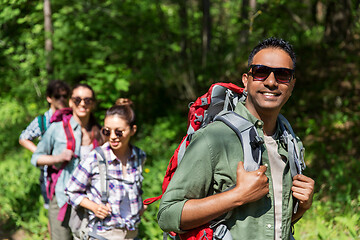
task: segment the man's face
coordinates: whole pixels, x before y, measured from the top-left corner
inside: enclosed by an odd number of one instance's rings
[[[280,83],[275,80],[274,72],[271,72],[269,76],[263,81],[254,80],[251,74],[243,74],[242,79],[243,83],[248,94],[245,105],[250,112],[256,117],[260,119],[260,116],[278,115],[282,107],[290,97],[295,84],[295,78],[292,78],[289,83]],[[293,69],[293,63],[291,57],[283,50],[275,48],[267,48],[258,52],[253,59],[252,65],[262,65],[274,68],[286,68]]]
[[[50,103],[50,107],[54,109],[55,110],[61,109],[65,107],[67,107],[68,99],[69,98],[68,93],[64,90],[59,90],[55,95],[51,97],[47,97],[47,101]]]

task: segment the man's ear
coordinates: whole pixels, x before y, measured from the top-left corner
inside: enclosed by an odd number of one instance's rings
[[[52,102],[52,98],[48,96],[46,98],[47,101],[51,106]]]
[[[248,79],[249,75],[246,73],[245,72],[242,76],[242,82],[244,86],[244,90],[247,91],[247,87]]]
[[[296,78],[294,77],[291,81],[291,89],[292,87],[291,92],[291,96],[296,83]]]

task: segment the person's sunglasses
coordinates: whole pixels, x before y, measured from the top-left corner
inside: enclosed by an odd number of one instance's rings
[[[68,99],[68,95],[66,94],[55,94],[54,97],[57,101],[58,100],[62,98],[63,99]]]
[[[71,99],[74,103],[76,106],[80,106],[79,105],[83,100],[85,104],[86,105],[91,105],[93,103],[94,99],[92,98],[86,98],[76,97],[72,97]]]
[[[111,133],[112,129],[106,128],[105,127],[101,129],[101,131],[104,136],[109,137]],[[123,131],[118,129],[115,129],[114,131],[116,136],[119,138],[123,136]]]
[[[293,69],[285,68],[274,68],[263,65],[252,65],[251,64],[250,69],[248,74],[252,76],[255,81],[265,81],[273,71],[275,78],[278,83],[289,83],[293,77],[295,72]]]

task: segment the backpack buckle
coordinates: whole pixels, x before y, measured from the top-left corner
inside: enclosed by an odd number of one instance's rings
[[[195,113],[194,115],[196,118],[194,121],[195,124],[198,122],[202,123],[203,121],[203,116],[202,115],[198,115]]]
[[[254,148],[260,147],[263,143],[264,145],[264,140],[259,136],[255,136],[253,141],[250,142],[251,147]]]

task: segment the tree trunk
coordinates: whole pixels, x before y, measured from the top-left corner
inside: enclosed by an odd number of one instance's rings
[[[351,10],[352,5],[350,0],[342,0],[340,1],[336,0],[332,0],[328,3],[325,22],[325,41],[329,43],[338,43],[347,39],[351,34],[352,17]]]
[[[188,27],[187,4],[187,0],[178,0],[179,6],[179,11],[181,30],[181,53],[183,65],[184,69],[186,73],[183,76],[183,81],[179,82],[176,83],[178,84],[182,84],[183,88],[184,88],[185,98],[188,99],[194,99],[196,96],[194,89],[195,81],[195,76],[192,66],[192,60],[191,49],[188,48]]]
[[[249,0],[243,0],[241,6],[241,12],[240,17],[242,18],[238,21],[243,22],[247,22],[244,20],[249,19]],[[240,47],[246,44],[247,44],[249,35],[249,31],[247,30],[249,27],[249,25],[247,23],[240,32],[240,39],[239,44],[240,42]]]
[[[210,13],[210,1],[208,0],[202,0],[202,10],[203,14],[202,23],[202,67],[205,67],[207,63],[207,59],[208,51],[210,50],[211,38],[211,23],[212,21]]]
[[[248,44],[249,37],[252,32],[252,27],[254,19],[257,15],[255,12],[256,10],[256,0],[243,0],[241,4],[241,10],[240,17],[241,19],[239,21],[244,23],[244,27],[242,29],[239,33],[239,44],[237,47],[236,52],[238,53],[244,50]]]
[[[256,11],[256,0],[250,0],[249,3],[249,32],[251,35],[253,28],[253,24],[254,20],[258,14],[259,13],[255,13]]]
[[[46,67],[46,71],[49,78],[52,74],[53,70],[52,65],[51,53],[53,48],[52,41],[52,32],[53,34],[51,15],[51,5],[50,0],[44,0],[44,21],[45,41],[45,47]]]

